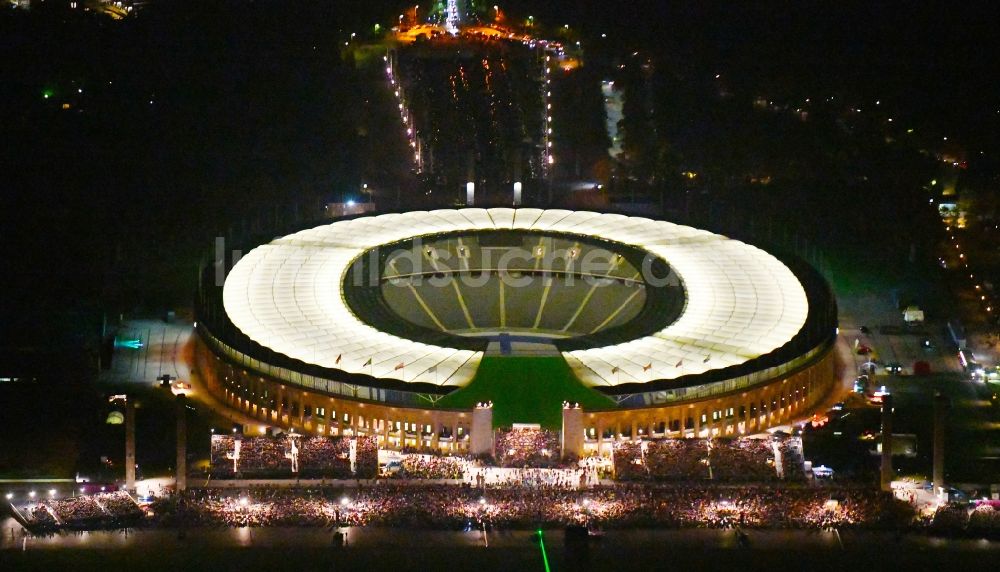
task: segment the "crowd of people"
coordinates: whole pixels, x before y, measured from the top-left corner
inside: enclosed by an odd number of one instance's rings
[[[239,473],[249,476],[291,475],[292,466],[291,458],[287,454],[289,450],[287,438],[259,437],[245,437],[240,440],[237,468]]]
[[[131,522],[142,517],[144,513],[135,501],[127,492],[117,491],[69,498],[44,500],[21,507],[19,512],[31,526],[38,529],[47,530],[63,527],[74,528],[87,528]]]
[[[235,472],[233,457],[235,453],[235,437],[227,435],[212,435],[210,449],[210,472],[213,477],[218,478],[222,478]]]
[[[540,468],[509,468],[487,467],[469,467],[471,475],[470,483],[478,487],[498,486],[502,487],[509,486],[533,488],[557,488],[561,489],[570,488],[585,488],[598,484],[595,470],[585,468],[568,468],[562,469]]]
[[[800,449],[794,438],[767,439],[742,437],[738,438],[694,439],[661,439],[638,442],[630,441],[616,444],[613,453],[613,460],[616,479],[622,481],[658,481],[681,482],[699,481],[708,479],[726,482],[765,482],[777,480],[779,475],[778,466],[781,462],[784,480],[805,481],[805,473]],[[779,462],[775,453],[775,445],[782,454]]]
[[[95,501],[100,504],[107,513],[112,516],[118,518],[124,518],[140,516],[143,512],[131,495],[124,491],[117,491],[110,493],[102,493],[94,496]]]
[[[580,492],[565,488],[496,487],[484,489],[446,485],[406,486],[382,484],[353,491],[268,489],[224,494],[202,491],[177,501],[165,501],[154,509],[158,523],[166,525],[221,526],[387,526],[460,529],[473,527],[514,528],[584,524],[603,527],[702,527],[817,528],[890,524],[897,513],[893,496],[872,489],[838,490],[807,488],[745,487],[700,487],[610,486]]]
[[[780,454],[783,474],[783,479],[790,481],[802,481],[806,480],[805,466],[801,440],[800,438],[786,438],[778,439],[777,446]]]
[[[96,503],[93,497],[87,496],[78,497],[62,500],[49,501],[47,504],[61,521],[66,522],[80,522],[89,520],[102,518],[105,514],[101,507]]]
[[[770,440],[757,438],[740,438],[738,439],[715,439],[710,442],[709,451],[709,462],[713,480],[734,481],[749,481],[760,482],[777,479],[774,450]]]
[[[346,438],[313,436],[298,439],[299,471],[303,477],[321,477],[339,479],[347,479],[352,477],[350,457],[350,439]]]
[[[342,479],[357,478],[375,478],[378,470],[378,457],[377,444],[374,437],[306,436],[292,433],[273,436],[212,435],[210,473],[215,479],[240,478],[288,478],[293,477]],[[354,447],[354,462],[352,471],[352,447]]]
[[[972,510],[969,515],[968,524],[968,530],[972,532],[990,534],[995,535],[1000,533],[1000,511],[995,506],[989,505],[981,505]]]
[[[560,465],[560,440],[557,432],[536,428],[514,427],[508,430],[499,430],[495,440],[496,462],[500,467],[554,467]]]
[[[726,482],[764,482],[776,480],[781,476],[785,481],[804,481],[806,477],[799,440],[789,437],[769,439],[740,437],[707,439],[659,439],[616,443],[613,452],[614,479],[621,481],[691,482],[706,480]],[[345,479],[357,478],[370,479],[380,475],[377,442],[373,437],[333,437],[287,434],[279,436],[246,437],[225,435],[213,435],[211,452],[210,473],[215,479],[267,477],[274,478],[291,477]],[[421,454],[404,454],[400,467],[383,468],[380,474],[392,478],[429,479],[458,479],[482,463],[503,468],[575,468],[575,463],[561,459],[559,435],[555,432],[536,428],[515,427],[497,432],[495,444],[495,456],[489,460]]]
[[[639,442],[628,441],[616,444],[613,455],[616,478],[623,481],[653,480],[658,481],[694,481],[707,479],[709,475],[708,468],[708,441],[703,439],[662,439]]]
[[[379,464],[377,439],[372,436],[355,438],[356,448],[355,471],[355,477],[361,479],[373,479],[377,477]]]
[[[993,536],[1000,535],[1000,509],[991,504],[981,504],[971,507],[961,504],[948,504],[938,507],[935,511],[929,522],[930,527],[936,531],[954,533],[967,532],[979,536]]]
[[[388,472],[386,476],[390,478],[417,479],[426,479],[437,480],[444,479],[457,480],[465,477],[466,467],[469,462],[462,458],[420,454],[407,454],[401,459],[399,470]]]

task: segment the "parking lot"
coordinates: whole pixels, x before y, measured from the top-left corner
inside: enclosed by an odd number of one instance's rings
[[[931,373],[961,373],[962,369],[957,357],[957,350],[947,337],[945,323],[932,318],[921,326],[907,326],[903,320],[902,313],[896,310],[888,297],[865,296],[854,298],[841,298],[840,334],[854,350],[855,371],[860,372],[863,364],[872,361],[876,363],[878,375],[888,373],[884,367],[888,364],[899,364],[902,368],[901,375],[911,375],[915,362],[924,361],[929,365]],[[869,354],[861,355],[855,350],[865,345],[872,350]],[[925,340],[930,342],[930,347],[924,347]],[[863,326],[868,332],[862,331]]]

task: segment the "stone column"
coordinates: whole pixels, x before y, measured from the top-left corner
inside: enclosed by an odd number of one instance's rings
[[[584,442],[583,409],[578,405],[564,405],[562,412],[561,451],[562,458],[572,457],[579,458],[583,456],[584,450]]]
[[[440,452],[440,440],[439,442],[441,424],[439,418],[439,414],[435,412],[432,416],[432,422],[431,427],[432,431],[431,438],[431,446],[436,452]]]
[[[479,404],[473,411],[470,432],[470,454],[475,455],[487,454],[493,455],[494,443],[492,421],[492,404]]]
[[[136,413],[135,409],[135,398],[129,395],[126,399],[125,428],[126,432],[125,455],[125,470],[126,490],[130,493],[134,493],[136,489],[136,464],[135,417]]]

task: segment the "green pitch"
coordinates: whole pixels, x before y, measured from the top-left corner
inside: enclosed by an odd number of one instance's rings
[[[465,387],[441,399],[437,406],[444,408],[473,408],[478,402],[493,401],[493,427],[508,426],[514,423],[537,423],[548,429],[559,430],[562,424],[562,402],[567,401],[580,403],[585,409],[609,408],[615,404],[611,399],[592,389],[586,387],[575,377],[567,363],[561,356],[543,357],[507,357],[491,356],[483,358],[473,380]]]

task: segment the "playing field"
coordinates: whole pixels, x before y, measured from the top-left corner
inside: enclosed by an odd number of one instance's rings
[[[486,356],[482,361],[473,380],[465,387],[443,398],[438,404],[445,408],[473,408],[478,402],[493,401],[493,427],[508,426],[514,423],[537,423],[546,428],[557,430],[562,426],[562,402],[567,401],[580,403],[586,409],[604,408],[614,405],[611,399],[581,384],[562,357]]]

